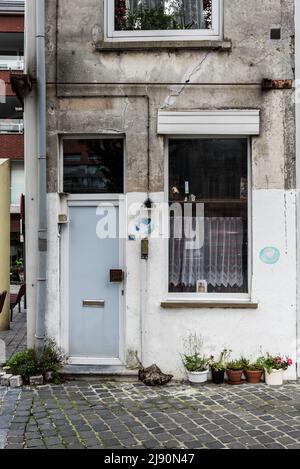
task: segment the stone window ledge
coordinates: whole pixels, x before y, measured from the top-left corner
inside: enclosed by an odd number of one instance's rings
[[[161,51],[168,50],[166,51],[189,50],[214,50],[227,52],[232,50],[232,42],[228,40],[219,41],[221,40],[202,40],[196,41],[192,40],[184,41],[173,41],[143,41],[133,42],[127,41],[109,42],[104,41],[95,45],[95,49],[100,52],[147,51],[155,51],[159,50]]]
[[[215,300],[210,301],[206,300],[184,300],[168,299],[160,303],[163,309],[258,309],[258,302],[249,300],[249,301],[245,300],[235,301]]]

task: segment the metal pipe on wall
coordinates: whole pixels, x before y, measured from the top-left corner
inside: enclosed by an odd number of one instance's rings
[[[46,175],[46,76],[45,53],[45,0],[35,0],[36,16],[36,66],[38,94],[38,267],[37,290],[36,334],[35,335],[37,348],[43,348],[45,340],[45,321],[46,299],[46,281],[47,259],[47,234],[48,230],[47,223],[47,210]]]

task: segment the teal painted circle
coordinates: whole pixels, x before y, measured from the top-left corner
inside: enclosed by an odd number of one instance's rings
[[[277,263],[280,259],[280,252],[277,248],[273,247],[266,247],[260,251],[260,256],[259,256],[261,261],[266,264],[273,265]]]

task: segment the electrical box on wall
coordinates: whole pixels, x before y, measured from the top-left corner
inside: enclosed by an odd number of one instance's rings
[[[145,260],[147,260],[149,256],[149,239],[147,238],[141,240],[141,258]]]
[[[58,217],[58,223],[61,224],[67,224],[68,222],[68,216],[65,214],[59,214]]]

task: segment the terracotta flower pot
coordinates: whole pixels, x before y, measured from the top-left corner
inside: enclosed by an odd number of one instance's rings
[[[243,384],[244,381],[242,380],[243,370],[229,370],[228,368],[227,372],[228,380],[228,384],[234,385]]]
[[[246,373],[247,381],[252,384],[258,384],[262,381],[261,380],[263,374],[263,371],[261,370],[246,370]]]

